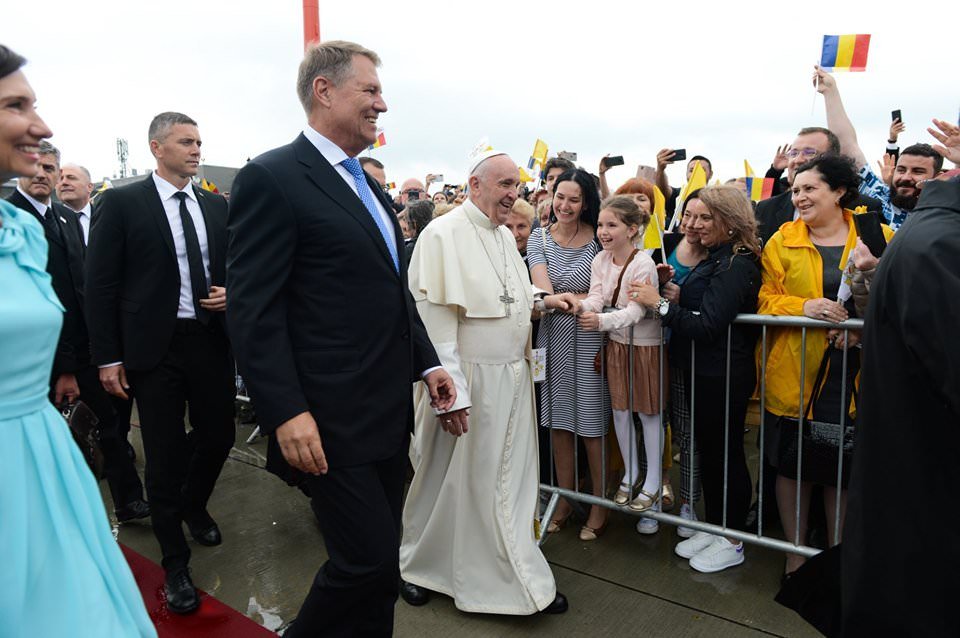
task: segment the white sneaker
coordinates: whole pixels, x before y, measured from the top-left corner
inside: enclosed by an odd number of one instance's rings
[[[744,563],[744,550],[743,543],[732,544],[724,538],[717,536],[711,545],[690,559],[690,566],[699,572],[708,573],[718,572]]]
[[[696,532],[692,537],[675,545],[675,553],[682,558],[689,559],[693,557],[713,544],[714,541],[717,537],[706,532]]]
[[[641,517],[636,525],[636,529],[639,534],[650,535],[657,533],[660,525],[656,519],[645,517]]]
[[[686,520],[698,521],[696,513],[692,505],[688,503],[681,504],[680,517]],[[682,526],[677,527],[677,535],[683,538],[690,538],[698,531],[694,529]]]

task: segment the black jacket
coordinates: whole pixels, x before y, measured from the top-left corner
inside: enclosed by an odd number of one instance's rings
[[[81,227],[75,213],[61,204],[52,204],[57,228],[48,227],[32,204],[16,190],[6,200],[13,205],[31,214],[43,225],[48,247],[47,272],[51,275],[53,288],[65,309],[61,331],[53,363],[52,374],[53,380],[63,374],[73,374],[90,364],[89,340],[83,312],[84,302],[83,260],[84,252]]]
[[[956,586],[934,586],[942,576],[960,568],[960,537],[952,508],[960,486],[960,464],[956,463],[960,440],[960,348],[956,323],[960,310],[960,183],[928,182],[917,205],[885,250],[873,280],[863,336],[863,359],[856,438],[843,539],[842,566],[843,636],[959,636],[960,616],[956,612]],[[890,525],[891,504],[910,503],[909,516],[898,517],[895,528]],[[913,476],[928,476],[919,492]]]
[[[367,463],[392,457],[402,451],[413,423],[412,384],[427,369],[440,364],[409,293],[401,230],[391,215],[401,266],[398,273],[379,228],[362,202],[312,143],[302,134],[290,144],[265,153],[244,165],[234,181],[229,213],[228,282],[227,320],[238,366],[254,402],[262,431],[269,433],[294,416],[309,410],[316,420],[328,462],[332,467]],[[368,187],[388,212],[391,207],[381,188],[367,176]]]
[[[795,211],[792,201],[792,192],[788,189],[786,192],[759,202],[756,207],[755,213],[762,247],[766,245],[769,240],[782,224],[793,220]],[[882,204],[879,200],[858,193],[857,197],[848,207],[852,209],[859,206],[866,206],[868,210],[882,211]]]
[[[87,254],[86,290],[86,312],[94,363],[99,366],[121,360],[128,370],[149,370],[156,366],[167,351],[174,334],[180,295],[180,277],[172,233],[152,175],[148,175],[145,179],[103,192],[97,199],[96,212],[92,217]],[[211,285],[225,286],[225,270],[227,204],[223,197],[194,187],[206,228],[210,263]],[[225,337],[223,313],[214,313],[214,321]]]
[[[723,244],[710,250],[708,256],[691,271],[681,287],[679,305],[672,304],[662,322],[671,329],[670,346],[670,361],[672,366],[683,369],[691,369],[691,344],[695,343],[695,374],[703,376],[726,376],[726,365],[728,328],[739,313],[756,313],[758,295],[761,284],[759,258],[748,252],[734,254],[732,244]],[[755,326],[734,325],[732,329],[731,362],[732,375],[755,374],[754,351],[758,332]]]

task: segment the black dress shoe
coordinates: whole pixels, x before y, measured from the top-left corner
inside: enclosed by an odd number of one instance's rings
[[[197,610],[200,604],[200,599],[196,589],[193,584],[187,567],[171,570],[166,573],[164,590],[166,597],[166,606],[172,612],[179,614],[189,614]]]
[[[547,607],[539,612],[543,614],[561,614],[566,612],[569,607],[566,597],[561,593],[557,591],[555,598]]]
[[[400,580],[400,595],[404,601],[413,606],[421,606],[426,604],[430,598],[430,590],[413,584],[403,580]]]
[[[149,505],[144,499],[137,499],[115,510],[116,517],[119,523],[129,522],[133,520],[147,518],[151,514]]]
[[[194,528],[188,524],[191,535],[196,542],[205,546],[216,546],[222,544],[222,538],[220,530],[216,523],[206,528]]]
[[[206,546],[216,546],[222,544],[222,537],[219,528],[214,520],[210,517],[208,513],[204,512],[196,517],[184,519],[193,539],[200,544]]]

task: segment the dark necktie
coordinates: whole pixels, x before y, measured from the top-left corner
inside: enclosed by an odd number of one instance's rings
[[[54,216],[53,207],[48,205],[42,217],[44,225],[48,231],[54,234],[59,234],[59,230]]]
[[[208,298],[209,290],[206,279],[204,265],[198,237],[192,218],[186,206],[187,193],[180,191],[173,194],[179,201],[179,213],[184,233],[194,306],[197,319],[205,325],[209,324],[211,313],[200,305],[200,299]]]

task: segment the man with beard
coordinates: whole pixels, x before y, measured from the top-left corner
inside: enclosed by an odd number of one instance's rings
[[[885,218],[892,229],[897,230],[904,222],[908,213],[916,207],[920,195],[919,182],[936,177],[942,169],[943,159],[930,145],[921,143],[909,146],[901,151],[892,175],[892,183],[888,184],[873,171],[858,143],[855,129],[845,111],[835,79],[817,65],[814,78],[818,92],[823,94],[826,108],[828,128],[834,132],[840,140],[842,153],[852,158],[860,168],[859,174],[862,179],[860,189],[861,193],[881,199]]]

